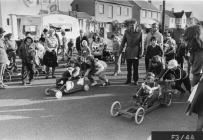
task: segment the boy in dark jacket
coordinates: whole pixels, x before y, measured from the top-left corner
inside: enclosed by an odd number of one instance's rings
[[[19,56],[22,60],[22,81],[23,85],[27,85],[26,84],[25,80],[29,73],[29,80],[28,84],[30,84],[33,79],[34,73],[34,59],[36,54],[35,49],[35,45],[33,43],[33,39],[30,37],[26,37],[24,41],[24,43],[22,43],[19,49]]]

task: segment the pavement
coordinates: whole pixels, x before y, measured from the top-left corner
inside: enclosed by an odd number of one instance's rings
[[[110,116],[110,108],[112,103],[117,100],[121,102],[122,108],[129,105],[133,94],[134,94],[137,88],[133,85],[124,85],[126,74],[126,66],[122,64],[122,73],[120,76],[116,77],[111,76],[113,72],[113,65],[109,65],[107,72],[107,75],[112,84],[107,87],[100,87],[98,86],[90,88],[90,91],[86,92],[83,91],[68,95],[63,96],[60,100],[53,97],[48,97],[44,95],[44,89],[55,84],[55,79],[44,79],[43,74],[36,78],[32,85],[25,87],[20,85],[21,81],[13,81],[8,83],[9,88],[5,90],[0,90],[0,139],[3,140],[146,140],[152,131],[168,131],[172,130],[177,131],[190,131],[195,130],[196,116],[186,116],[184,112],[187,105],[186,101],[189,95],[187,94],[181,96],[179,95],[174,95],[172,105],[166,108],[162,107],[146,115],[143,123],[139,125],[135,124],[134,120],[120,116],[115,118]],[[142,59],[139,68],[140,83],[141,82],[145,72],[144,67],[144,62]],[[64,68],[58,68],[56,74],[59,78]]]

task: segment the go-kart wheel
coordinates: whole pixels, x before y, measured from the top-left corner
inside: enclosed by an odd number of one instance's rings
[[[50,96],[51,92],[50,94],[50,89],[48,88],[45,89],[45,94],[46,96]]]
[[[119,101],[115,101],[111,106],[110,113],[112,117],[115,117],[119,115],[119,110],[121,109],[121,105]]]
[[[136,125],[137,124],[141,124],[143,122],[145,114],[145,109],[143,107],[139,107],[136,112],[135,115],[135,119],[134,117],[135,120]]]
[[[55,95],[55,94],[58,90],[54,87],[50,87],[52,88],[46,88],[45,90],[45,94],[46,96]]]
[[[85,84],[83,88],[84,88],[84,91],[89,91],[89,85],[87,84]]]
[[[55,97],[58,99],[62,98],[62,93],[59,89],[55,94]]]
[[[166,93],[165,98],[165,100],[164,98],[165,102],[163,104],[168,107],[172,104],[172,94],[173,93],[170,92]]]

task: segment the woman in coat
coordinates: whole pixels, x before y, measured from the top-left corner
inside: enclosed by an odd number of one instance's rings
[[[48,79],[49,73],[49,68],[52,67],[52,78],[55,78],[54,73],[55,73],[55,69],[58,65],[57,60],[57,50],[59,43],[58,45],[58,41],[56,37],[55,36],[55,31],[54,29],[50,29],[49,32],[49,37],[46,38],[45,43],[45,50],[46,50],[43,60],[44,65],[46,66],[46,79]]]
[[[191,71],[193,75],[192,84],[193,88],[196,84],[203,84],[203,80],[200,79],[202,75],[203,69],[203,27],[199,25],[196,25],[189,27],[186,29],[184,37],[186,42],[187,42],[187,47],[189,48],[190,52],[190,61],[192,69],[192,71]],[[202,86],[198,86],[196,93],[196,94],[193,100],[194,100],[190,105],[187,111],[188,114],[194,113],[198,115],[197,126],[196,130],[198,131],[202,131],[203,129],[203,93],[201,87]]]
[[[3,77],[6,67],[7,63],[8,65],[9,63],[8,57],[6,51],[6,47],[3,39],[2,39],[4,31],[3,28],[0,27],[0,89],[3,89],[7,87],[8,86],[4,84],[3,81]]]

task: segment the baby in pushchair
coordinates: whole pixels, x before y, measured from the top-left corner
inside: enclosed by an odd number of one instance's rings
[[[161,96],[161,89],[159,84],[155,81],[155,77],[154,73],[150,72],[148,72],[146,77],[145,82],[143,82],[137,93],[134,96],[133,94],[133,99],[135,100],[137,104],[144,106],[148,107],[147,108],[152,106],[155,101]]]

